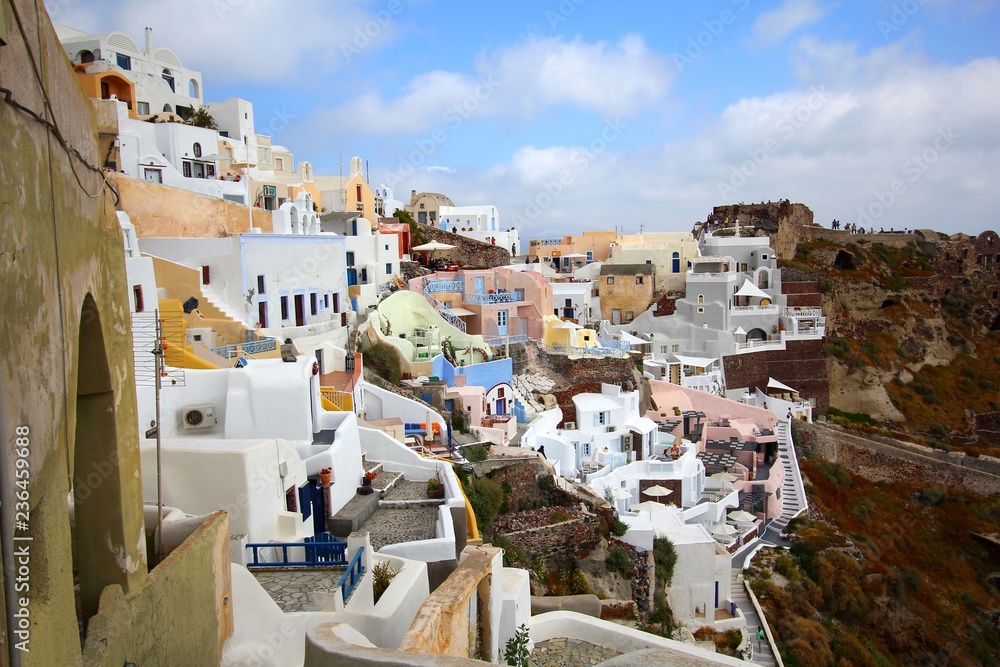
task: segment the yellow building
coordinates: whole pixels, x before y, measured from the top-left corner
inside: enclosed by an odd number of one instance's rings
[[[652,264],[619,265],[613,264],[606,264],[601,267],[598,289],[600,299],[602,319],[608,320],[614,325],[629,323],[648,308],[653,299],[655,279],[655,271]]]
[[[215,665],[232,627],[228,516],[222,511],[196,522],[181,543],[161,560],[150,546],[157,524],[142,504],[135,383],[122,233],[115,214],[116,195],[103,181],[94,106],[80,86],[41,2],[13,0],[0,9],[0,80],[17,103],[56,123],[59,136],[22,109],[0,99],[0,170],[4,185],[0,206],[3,258],[0,262],[0,337],[6,344],[0,356],[0,421],[4,444],[0,454],[4,572],[15,572],[17,598],[9,600],[12,618],[1,604],[0,643],[22,648],[22,665]]]
[[[529,262],[558,263],[557,269],[570,271],[592,261],[606,261],[610,256],[610,247],[617,237],[616,231],[586,231],[579,235],[572,235],[550,240],[538,239],[529,241]]]
[[[315,189],[321,194],[317,199],[314,192],[314,200],[321,201],[323,211],[352,211],[360,213],[362,217],[373,223],[378,221],[375,205],[375,195],[374,191],[365,179],[362,170],[362,161],[360,157],[352,157],[350,165],[350,174],[346,176],[313,177],[312,181]]]

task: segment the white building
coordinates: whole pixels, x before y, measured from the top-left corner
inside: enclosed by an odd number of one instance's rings
[[[513,228],[503,228],[500,223],[499,215],[495,206],[489,205],[478,205],[474,206],[440,206],[438,212],[438,226],[442,229],[482,242],[498,245],[511,251],[512,256],[520,255],[520,246],[518,232]]]
[[[352,310],[360,313],[377,304],[381,297],[389,294],[399,272],[400,257],[398,237],[394,234],[383,234],[374,230],[371,222],[356,212],[331,211],[320,215],[320,224],[323,235],[330,233],[340,235],[345,239],[346,261],[345,277]]]
[[[88,73],[110,70],[120,73],[135,84],[136,100],[135,112],[139,117],[162,113],[175,113],[186,118],[202,105],[203,93],[201,73],[184,67],[175,53],[168,48],[154,48],[152,28],[145,29],[145,44],[143,50],[127,35],[118,31],[101,34],[90,34],[61,25],[55,25],[56,32],[65,51],[74,64],[91,64],[87,69]]]
[[[563,319],[575,320],[585,324],[600,318],[599,298],[594,295],[592,282],[552,282],[554,315]]]

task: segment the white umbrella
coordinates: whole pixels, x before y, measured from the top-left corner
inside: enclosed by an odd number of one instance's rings
[[[756,517],[752,514],[743,510],[736,510],[729,513],[728,517],[732,520],[741,523],[748,523],[756,521]]]
[[[614,490],[613,497],[617,499],[630,499],[632,496],[630,492],[623,488],[619,488]]]
[[[632,506],[633,511],[646,511],[651,512],[664,510],[668,507],[665,504],[654,501],[645,501]]]
[[[739,532],[736,528],[728,524],[719,524],[714,526],[713,526],[710,532],[715,535],[726,536],[731,536]]]
[[[731,482],[736,480],[740,477],[731,473],[724,471],[722,471],[711,475],[710,476],[711,479],[722,482]]]
[[[410,248],[416,251],[433,251],[454,249],[456,246],[443,243],[436,241],[431,241],[431,242]]]
[[[583,328],[582,326],[576,323],[569,320],[563,320],[560,324],[554,325],[556,329],[557,328],[565,329],[578,330]]]
[[[653,486],[646,489],[642,492],[647,495],[655,497],[663,497],[672,494],[672,490],[671,490],[659,485]]]

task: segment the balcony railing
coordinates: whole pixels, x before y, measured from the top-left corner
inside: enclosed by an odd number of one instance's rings
[[[436,280],[432,281],[428,281],[424,291],[431,294],[451,292],[460,293],[464,293],[464,282],[460,280],[453,280],[449,281],[443,280]]]
[[[463,332],[467,331],[465,322],[455,315],[442,303],[433,296],[429,290],[429,285],[424,290],[424,295],[438,313],[450,324]]]
[[[564,345],[557,345],[549,344],[544,346],[547,353],[568,356],[601,357],[617,357],[619,358],[627,356],[627,351],[621,349],[604,347],[576,347]]]
[[[778,314],[778,305],[761,306],[749,305],[747,306],[731,306],[731,311],[735,314],[759,315],[770,314]]]
[[[247,564],[247,568],[262,567],[273,568],[296,567],[331,567],[349,565],[346,559],[347,543],[339,540],[327,532],[314,537],[308,537],[302,542],[282,542],[248,543],[245,548],[252,549],[252,562]],[[300,561],[289,560],[289,549],[302,549],[304,560]],[[266,560],[262,551],[268,549],[274,550],[275,560]]]
[[[729,277],[735,273],[734,271],[722,272],[695,272],[689,271],[687,274],[687,279],[716,279]]]
[[[531,246],[555,246],[563,244],[561,239],[544,239],[542,240],[531,240],[530,243]]]
[[[502,292],[496,293],[479,294],[473,293],[463,295],[463,301],[468,304],[477,305],[487,305],[509,303],[515,303],[519,300],[517,294],[513,292]]]
[[[752,340],[737,345],[737,349],[741,350],[776,347],[777,348],[781,348],[784,344],[784,339],[776,339],[774,340]]]
[[[488,346],[499,346],[507,343],[511,344],[525,342],[528,338],[527,334],[515,334],[513,335],[505,336],[485,337],[484,340]]]
[[[782,312],[782,316],[787,317],[823,317],[822,309],[816,308],[785,308]]]
[[[229,359],[241,356],[252,356],[264,352],[269,352],[277,349],[278,339],[274,338],[264,338],[257,340],[241,343],[211,348],[211,351],[224,358]]]

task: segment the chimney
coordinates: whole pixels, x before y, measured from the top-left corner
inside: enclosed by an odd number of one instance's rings
[[[361,174],[362,170],[362,162],[360,157],[353,157],[351,160],[351,177]]]
[[[153,57],[153,30],[149,27],[145,27],[145,50],[147,55],[151,58]]]

